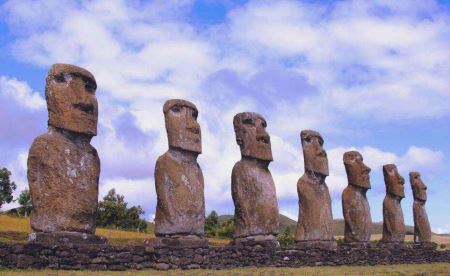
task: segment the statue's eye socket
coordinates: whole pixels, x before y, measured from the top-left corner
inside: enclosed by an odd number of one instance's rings
[[[321,146],[323,146],[324,142],[324,140],[320,138],[318,138],[318,141]]]
[[[310,143],[312,141],[311,137],[307,136],[309,137],[307,137],[303,140],[305,140],[305,142]]]
[[[57,82],[61,83],[66,81],[65,74],[63,73],[62,73],[55,75],[54,78]]]
[[[86,90],[90,91],[92,92],[96,90],[96,87],[97,89],[96,83],[89,79],[85,78],[83,78],[84,85]]]
[[[171,110],[174,112],[180,112],[181,108],[181,106],[177,104],[173,106],[172,105]]]
[[[197,111],[193,111],[192,114],[193,118],[196,119],[197,119],[198,115],[198,112]]]
[[[262,127],[265,128],[267,127],[267,123],[264,121],[262,121]]]
[[[250,118],[246,118],[248,119],[244,119],[243,122],[244,124],[248,124],[253,125],[253,120]]]

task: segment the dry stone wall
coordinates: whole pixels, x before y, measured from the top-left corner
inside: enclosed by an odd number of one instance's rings
[[[103,244],[92,245],[86,244],[69,244],[49,245],[34,243],[26,244],[0,244],[0,267],[9,268],[42,268],[65,269],[115,270],[138,269],[168,269],[172,268],[191,269],[199,268],[222,269],[251,266],[263,267],[284,267],[357,265],[375,265],[444,262],[450,262],[450,250],[439,251],[431,247],[408,244],[391,246],[371,244],[360,246],[341,244],[336,249],[306,248],[300,249],[293,247],[276,248],[272,247],[238,245],[234,246],[194,248],[153,248],[142,246],[114,246]]]

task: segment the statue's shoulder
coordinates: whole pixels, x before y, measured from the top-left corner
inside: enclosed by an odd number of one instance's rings
[[[156,167],[163,166],[163,165],[174,161],[172,156],[171,158],[171,156],[167,150],[165,153],[159,156],[156,162]]]
[[[313,180],[309,177],[307,173],[304,173],[299,179],[297,183],[298,186],[302,186],[312,184],[313,182]]]
[[[46,144],[53,141],[57,140],[57,139],[54,134],[49,131],[47,131],[47,132],[40,135],[36,137],[33,141],[32,146],[38,146],[42,144]]]
[[[237,170],[241,170],[245,165],[244,162],[241,161],[243,160],[239,160],[239,161],[235,163],[233,167],[233,171]]]
[[[343,190],[342,195],[342,197],[344,200],[351,196],[352,196],[352,190],[350,186],[348,186]]]
[[[395,199],[392,197],[388,195],[386,195],[383,201],[383,206],[384,206],[390,210],[390,209],[394,208],[396,204],[395,203]]]
[[[37,153],[42,153],[42,151],[47,151],[50,149],[55,147],[58,143],[57,141],[59,140],[54,134],[49,131],[39,136],[34,139],[30,149],[30,154]]]

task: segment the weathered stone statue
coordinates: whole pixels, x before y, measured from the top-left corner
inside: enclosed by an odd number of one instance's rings
[[[31,147],[28,158],[28,178],[33,206],[31,218],[31,227],[34,233],[30,234],[30,240],[38,242],[47,240],[58,241],[76,240],[80,242],[103,242],[100,238],[92,235],[96,231],[95,214],[97,208],[100,162],[96,149],[90,144],[91,138],[97,134],[97,124],[98,106],[95,94],[96,90],[96,82],[94,76],[86,70],[76,66],[64,64],[54,64],[47,75],[45,93],[49,116],[47,133],[36,138]]]
[[[388,243],[403,243],[405,236],[405,228],[403,214],[400,203],[401,200],[405,197],[404,192],[404,179],[398,172],[397,167],[393,164],[388,164],[383,166],[383,171],[386,188],[386,195],[383,204],[383,230],[382,241]]]
[[[249,112],[246,112],[235,115],[233,122],[237,143],[240,147],[241,153],[241,160],[236,163],[232,171],[232,195],[235,207],[235,220],[234,243],[247,242],[260,242],[268,241],[277,244],[276,240],[276,236],[278,232],[278,221],[279,213],[275,187],[273,179],[268,167],[269,163],[273,160],[271,149],[270,138],[266,130],[267,125],[265,120],[260,114]]]
[[[297,184],[297,188],[299,199],[299,215],[298,222],[294,238],[298,245],[302,243],[309,245],[314,244],[318,245],[320,244],[334,246],[335,244],[333,234],[333,221],[331,205],[331,198],[325,180],[329,173],[327,155],[323,147],[324,140],[318,132],[310,130],[303,130],[300,135],[303,149],[305,173],[299,180]]]
[[[371,188],[369,174],[371,169],[364,164],[362,155],[356,151],[351,151],[344,153],[343,160],[347,175],[348,181],[348,186],[343,190],[342,199],[343,212],[345,223],[344,241],[348,243],[361,242],[365,243],[370,241],[372,224],[369,204],[366,195],[367,190]]]
[[[169,150],[157,159],[155,170],[155,180],[157,199],[155,222],[155,234],[164,245],[204,245],[206,241],[204,237],[205,208],[204,193],[204,181],[202,171],[196,159],[202,150],[201,143],[201,131],[197,119],[198,111],[195,105],[189,101],[178,99],[172,99],[165,103],[163,109],[169,145]]]
[[[427,191],[427,186],[422,182],[421,176],[419,172],[410,172],[409,175],[410,179],[410,183],[412,188],[414,200],[413,206],[414,228],[414,243],[431,243],[431,230],[427,214],[425,209],[425,205],[427,198],[426,189]]]

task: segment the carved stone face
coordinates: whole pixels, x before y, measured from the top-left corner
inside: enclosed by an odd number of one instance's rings
[[[423,182],[421,178],[421,176],[419,172],[410,172],[409,175],[410,179],[410,183],[412,188],[414,199],[422,201],[426,201],[427,199],[427,195],[426,193],[427,187]]]
[[[383,166],[383,170],[385,185],[386,185],[387,193],[389,193],[401,197],[399,198],[403,198],[405,197],[404,190],[404,185],[405,181],[403,177],[398,173],[397,167],[393,164],[388,164]]]
[[[273,160],[271,149],[270,137],[266,131],[267,124],[264,118],[259,114],[251,112],[243,112],[234,116],[233,122],[237,143],[240,147],[241,155],[246,157],[250,157],[262,160],[269,161]]]
[[[201,138],[201,131],[200,126],[197,121],[198,111],[195,105],[189,101],[178,99],[170,99],[164,105],[163,110],[165,117],[165,124],[168,136],[169,146],[180,149],[197,153],[202,153]]]
[[[300,136],[303,149],[304,159],[304,167],[316,173],[318,173],[324,176],[328,176],[329,174],[327,154],[323,147],[324,141],[322,137],[318,132],[311,130],[302,130]]]
[[[370,182],[369,172],[372,170],[364,164],[362,155],[356,151],[351,151],[344,153],[343,160],[347,175],[349,184],[357,186],[368,189],[371,189]]]
[[[95,79],[91,73],[84,69],[76,66],[65,64],[54,64],[48,74],[46,81],[46,89],[45,93],[49,115],[49,119],[48,124],[51,126],[79,133],[87,134],[93,136],[97,135],[98,105],[95,93],[97,87]]]

